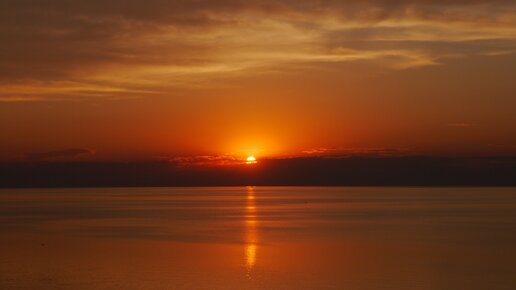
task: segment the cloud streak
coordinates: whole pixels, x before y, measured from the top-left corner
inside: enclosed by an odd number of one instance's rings
[[[166,160],[180,167],[191,166],[212,166],[229,165],[233,165],[244,164],[245,160],[238,159],[238,158],[233,156],[227,155],[214,156],[208,155],[203,155],[201,156],[183,156],[168,158]]]
[[[216,78],[229,80],[256,74],[290,70],[300,64],[308,68],[314,67],[323,68],[329,63],[367,63],[384,69],[405,69],[442,64],[449,58],[468,57],[476,55],[493,56],[512,54],[516,51],[516,5],[511,1],[370,1],[363,3],[352,1],[238,1],[117,1],[103,2],[96,0],[84,2],[26,0],[22,1],[3,1],[0,6],[0,84],[2,101],[15,100],[116,98],[125,97],[142,97],[194,89],[200,86],[208,86]]]
[[[38,162],[43,161],[59,161],[72,160],[76,161],[81,158],[91,156],[95,154],[95,150],[85,149],[65,149],[67,150],[52,151],[48,152],[32,153],[26,153],[22,155],[22,159],[30,161],[34,161]]]
[[[332,148],[323,148],[325,147],[302,151],[306,156],[315,157],[334,157],[338,158],[351,157],[357,157],[361,156],[368,157],[390,157],[409,156],[411,152],[407,149],[399,148],[344,148],[340,147]]]

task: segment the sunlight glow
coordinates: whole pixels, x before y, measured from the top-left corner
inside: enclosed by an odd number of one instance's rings
[[[257,163],[256,158],[253,156],[249,156],[246,160],[246,164],[253,164]]]

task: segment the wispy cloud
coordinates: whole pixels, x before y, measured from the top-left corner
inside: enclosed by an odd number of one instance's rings
[[[217,156],[213,155],[202,155],[200,156],[182,156],[167,158],[168,161],[178,166],[214,166],[227,165],[244,164],[246,160],[241,160],[236,157],[228,155],[221,155]]]
[[[95,154],[96,152],[95,150],[87,149],[65,149],[67,150],[52,151],[48,152],[30,153],[25,153],[22,155],[22,159],[30,161],[54,161],[77,160],[85,157],[89,157]]]
[[[409,149],[401,148],[381,148],[383,147],[375,148],[351,148],[338,147],[334,148],[319,148],[308,150],[302,151],[302,154],[313,156],[321,157],[325,156],[334,157],[349,157],[353,156],[386,157],[402,156],[410,153]]]
[[[220,78],[231,79],[272,71],[286,71],[304,63],[305,68],[322,67],[329,63],[367,62],[388,69],[405,69],[443,64],[448,58],[480,55],[493,56],[512,54],[516,49],[516,4],[512,1],[370,1],[366,3],[354,1],[214,1],[111,1],[107,5],[105,1],[93,0],[83,3],[56,0],[44,5],[42,1],[7,1],[0,2],[0,78],[1,100],[26,101],[48,99],[71,99],[140,97],[180,90],[195,89],[201,82],[205,86]]]
[[[500,49],[491,51],[483,52],[482,51],[481,55],[490,56],[504,56],[514,54],[516,54],[516,49],[512,49],[508,50],[507,50]]]

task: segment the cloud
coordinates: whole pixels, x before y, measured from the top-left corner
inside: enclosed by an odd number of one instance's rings
[[[319,148],[308,150],[302,151],[303,154],[313,157],[352,157],[357,156],[380,157],[389,157],[404,156],[409,154],[411,152],[407,149],[401,148],[349,148],[338,147],[334,148]]]
[[[88,157],[93,155],[96,153],[95,150],[85,149],[65,149],[67,150],[52,151],[48,152],[32,153],[27,153],[23,154],[22,159],[30,161],[54,161],[73,160],[77,160],[84,157]]]
[[[209,166],[216,165],[214,166],[223,165],[228,165],[243,164],[245,160],[241,160],[233,156],[225,155],[215,156],[205,155],[200,156],[181,156],[169,158],[167,160],[173,163],[178,166]]]
[[[516,171],[516,158],[509,155],[501,155],[497,157],[472,157],[400,156],[380,158],[366,156],[343,158],[332,158],[324,156],[279,158],[275,159],[262,159],[255,167],[242,164],[231,166],[173,166],[168,162],[159,161],[148,162],[43,162],[34,164],[22,163],[15,166],[11,163],[0,163],[0,187],[60,187],[145,186],[243,186],[252,185],[261,186],[284,185],[398,185],[435,185],[446,186],[455,185],[514,186],[516,182],[514,178]]]
[[[300,156],[276,157],[278,158],[270,157],[265,159],[270,160],[278,160],[283,158],[312,157],[320,157],[339,158],[365,156],[366,157],[389,157],[406,156],[411,152],[407,149],[401,148],[346,148],[342,147],[328,148],[321,147],[302,151]],[[233,165],[239,165],[246,164],[245,158],[241,158],[231,155],[200,155],[198,156],[178,156],[174,157],[164,156],[158,156],[154,158],[157,160],[170,162],[180,167],[189,166],[210,166]]]
[[[246,1],[240,0],[198,1],[130,0],[73,2],[61,0],[44,1],[34,0],[7,0],[0,3],[0,97],[4,102],[9,98],[20,100],[114,98],[151,96],[213,85],[215,79],[231,79],[272,71],[287,71],[300,64],[308,68],[323,67],[329,63],[365,62],[387,69],[406,69],[442,64],[449,58],[482,55],[490,56],[512,54],[516,49],[516,4],[512,1],[401,1],[291,1]]]
[[[514,54],[516,54],[516,49],[509,50],[505,50],[501,49],[503,50],[496,50],[484,52],[483,51],[482,55],[489,56],[504,56]]]

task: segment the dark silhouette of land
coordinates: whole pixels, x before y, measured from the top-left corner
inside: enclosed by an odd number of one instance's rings
[[[0,187],[67,187],[158,186],[206,186],[279,185],[299,186],[318,185],[326,186],[335,185],[366,186],[516,186],[516,157],[453,158],[449,157],[363,157],[329,158],[315,157],[313,158],[297,158],[260,160],[256,165],[192,166],[175,164],[167,161],[137,162],[21,162],[0,164]]]

